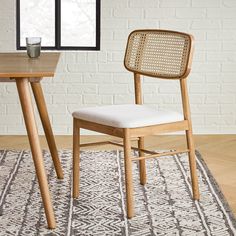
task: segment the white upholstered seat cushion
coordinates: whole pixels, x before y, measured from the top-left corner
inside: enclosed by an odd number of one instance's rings
[[[152,108],[143,105],[127,104],[122,105],[113,105],[94,107],[82,108],[72,114],[74,118],[75,118],[92,122],[109,126],[120,128],[133,128],[149,126],[154,125],[174,122],[183,120],[184,119],[182,114],[172,111],[158,111]]]

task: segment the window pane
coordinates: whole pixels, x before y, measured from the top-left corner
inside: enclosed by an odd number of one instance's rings
[[[25,39],[27,37],[42,37],[42,46],[55,46],[55,0],[20,0],[20,33],[21,31],[20,40],[20,46],[26,46]]]
[[[96,0],[61,0],[61,46],[81,46],[95,47],[96,45]]]

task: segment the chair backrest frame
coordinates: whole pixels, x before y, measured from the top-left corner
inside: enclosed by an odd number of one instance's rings
[[[139,29],[141,30],[136,30],[130,33],[127,43],[124,61],[124,65],[127,70],[136,73],[134,74],[139,74],[162,79],[183,79],[187,77],[191,70],[193,52],[194,48],[194,39],[192,35],[185,33],[175,31],[156,29]],[[152,63],[150,67],[148,64],[149,58]],[[169,69],[173,70],[172,73],[168,73]],[[157,60],[160,59],[160,62]],[[160,72],[157,70],[160,69]]]

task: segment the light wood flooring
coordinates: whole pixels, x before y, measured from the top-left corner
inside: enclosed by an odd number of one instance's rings
[[[235,215],[236,215],[236,135],[197,135],[194,137],[196,148],[201,154],[218,183]],[[157,136],[147,137],[145,140],[145,146],[151,149],[160,149],[181,148],[185,148],[185,141],[184,136],[180,135],[172,136]],[[29,147],[27,136],[0,136],[0,149],[28,149]],[[58,149],[67,149],[72,147],[72,136],[56,136],[56,140]],[[116,139],[114,137],[102,136],[93,136],[82,136],[82,142],[92,142],[110,139],[111,141]],[[104,146],[100,146],[96,147],[93,147],[93,149],[115,149],[118,147]],[[42,148],[47,149],[47,145],[44,137],[42,135],[41,140]]]

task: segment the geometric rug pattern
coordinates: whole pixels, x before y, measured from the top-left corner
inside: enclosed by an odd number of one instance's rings
[[[54,230],[47,229],[46,220],[30,151],[0,150],[0,236],[24,235],[65,236],[77,235],[86,236],[92,235],[97,236],[111,235],[138,236],[161,235],[165,236],[184,235],[196,236],[211,235],[221,236],[228,235],[236,235],[236,221],[214,179],[199,154],[196,155],[201,197],[200,201],[193,201],[187,154],[163,157],[147,160],[147,184],[143,186],[139,184],[138,162],[133,162],[133,175],[135,206],[135,217],[127,220],[126,213],[123,152],[119,151],[82,151],[81,156],[81,172],[80,197],[74,201],[71,197],[72,165],[72,150],[63,150],[59,152],[65,176],[63,180],[57,180],[49,152],[44,151],[44,158],[58,227]]]

